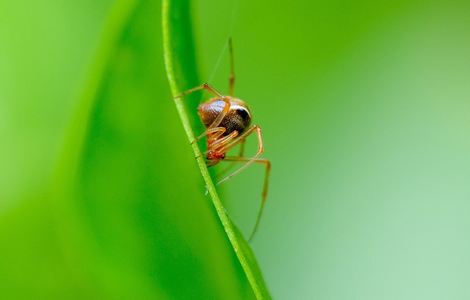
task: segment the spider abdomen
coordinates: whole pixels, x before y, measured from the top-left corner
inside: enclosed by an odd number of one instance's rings
[[[229,102],[230,102],[230,106],[229,110],[217,127],[224,127],[226,130],[222,136],[226,136],[235,130],[242,134],[250,124],[251,120],[251,113],[247,105],[242,100],[230,97]],[[210,126],[214,122],[217,117],[223,110],[226,104],[227,103],[218,98],[214,98],[199,105],[198,112],[206,128]]]

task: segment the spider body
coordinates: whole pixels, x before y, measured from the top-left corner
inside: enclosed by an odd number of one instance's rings
[[[209,129],[219,116],[226,111],[225,115],[220,121],[214,132],[207,133],[207,148],[209,149],[206,154],[209,165],[214,165],[225,158],[227,149],[224,148],[225,143],[220,141],[227,141],[245,132],[251,123],[251,113],[247,105],[242,100],[232,97],[228,97],[223,100],[217,97],[215,97],[199,105],[198,109],[198,113],[205,127]],[[228,110],[225,106],[229,106]]]
[[[240,134],[244,132],[249,126],[251,122],[251,112],[245,102],[239,99],[232,97],[227,97],[230,104],[229,110],[220,123],[219,126],[227,129],[221,136],[226,136],[236,131]],[[223,111],[226,102],[225,102],[217,97],[215,97],[199,105],[198,112],[205,127],[208,128]]]
[[[196,142],[202,138],[207,137],[207,150],[205,154],[207,165],[210,167],[215,165],[222,161],[226,161],[236,163],[243,163],[243,165],[234,172],[220,180],[217,184],[224,182],[236,175],[249,166],[254,163],[263,164],[265,167],[265,173],[261,205],[254,227],[249,239],[250,241],[256,233],[262,214],[267,197],[268,185],[268,180],[271,167],[270,161],[260,157],[264,151],[261,133],[261,128],[257,125],[251,125],[252,114],[249,108],[245,102],[233,96],[234,92],[234,84],[235,80],[233,62],[233,53],[231,41],[229,39],[229,46],[231,67],[231,71],[229,79],[229,96],[223,95],[210,85],[206,83],[188,90],[177,96],[179,98],[197,91],[205,90],[215,96],[198,105],[198,113],[206,129],[202,134],[195,139],[192,143]],[[246,138],[253,133],[256,134],[258,142],[258,151],[254,156],[248,157],[244,157],[244,145]],[[227,156],[228,152],[240,144],[240,150],[238,156]]]

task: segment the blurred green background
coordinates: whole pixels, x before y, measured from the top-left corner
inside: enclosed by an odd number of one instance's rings
[[[225,44],[230,35],[234,39],[237,82],[236,95],[248,102],[263,133],[267,157],[273,162],[270,195],[258,234],[252,245],[272,296],[277,299],[468,299],[470,270],[470,140],[470,4],[465,1],[295,1],[202,0],[191,2],[200,81],[207,81],[227,92],[228,59]],[[3,298],[78,298],[245,299],[253,296],[210,203],[170,96],[163,67],[159,1],[19,1],[0,1],[0,168],[0,288]],[[247,234],[250,230],[259,206],[263,169],[253,167],[222,186],[222,197],[235,223]],[[256,151],[253,141],[247,151]]]
[[[227,1],[197,1],[196,37],[203,73],[210,77],[227,34],[234,38],[237,81],[236,94],[250,104],[256,120],[263,128],[267,157],[272,160],[273,168],[270,193],[264,218],[253,247],[273,296],[279,299],[469,299],[470,259],[470,154],[470,6],[468,1]],[[251,170],[225,186],[233,218],[248,232],[254,219],[263,170]],[[215,76],[214,85],[227,89],[227,66],[225,56]],[[235,10],[234,25],[230,21]]]

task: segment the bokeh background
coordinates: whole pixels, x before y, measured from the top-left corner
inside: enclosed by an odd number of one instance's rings
[[[274,299],[468,299],[470,295],[470,183],[470,4],[466,1],[296,1],[200,0],[191,2],[199,77],[226,92],[228,75],[227,38],[233,36],[237,79],[236,95],[248,102],[258,124],[262,125],[267,157],[273,162],[270,194],[260,229],[252,246]],[[159,1],[46,1],[0,1],[0,252],[0,292],[6,298],[70,298],[249,299],[247,284],[208,199],[170,96],[163,67]],[[221,187],[222,197],[235,223],[246,233],[250,232],[259,206],[263,169],[253,167]],[[252,141],[247,151],[256,149]]]
[[[238,1],[226,2],[214,1],[197,1],[196,34],[201,67],[210,78],[227,34],[234,38],[237,81],[236,94],[250,103],[256,120],[263,128],[267,157],[273,161],[270,195],[262,225],[253,246],[273,296],[279,299],[469,299],[470,259],[470,217],[470,7],[468,2],[459,1]],[[254,219],[263,170],[251,170],[225,186],[233,218],[248,232]],[[214,77],[214,85],[227,89],[227,65],[225,56]]]

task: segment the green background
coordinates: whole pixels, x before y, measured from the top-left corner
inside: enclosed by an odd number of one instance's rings
[[[199,77],[226,92],[228,75],[226,39],[233,36],[237,80],[236,95],[249,103],[257,123],[262,127],[267,157],[274,163],[268,201],[260,229],[252,245],[272,296],[277,299],[468,299],[470,270],[470,154],[470,5],[464,1],[228,1],[204,0],[191,2]],[[5,298],[74,298],[247,299],[252,294],[211,205],[171,98],[163,67],[159,1],[0,1],[0,276],[0,290]],[[263,170],[253,167],[222,186],[222,197],[235,223],[247,234],[253,225],[260,199]],[[256,151],[253,140],[246,151]]]
[[[201,67],[209,78],[227,34],[234,38],[237,81],[236,94],[250,104],[257,123],[263,128],[267,156],[273,164],[270,194],[265,215],[253,247],[273,296],[279,299],[468,299],[470,295],[470,237],[470,9],[468,2],[444,1],[236,1],[224,4],[214,1],[198,1],[196,32]],[[251,170],[226,185],[232,216],[248,232],[253,221],[262,181],[262,170]],[[224,57],[213,84],[227,90],[226,57]],[[231,21],[233,10],[235,14],[233,27]]]

